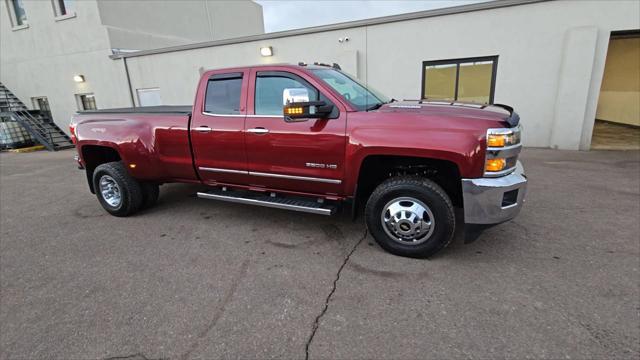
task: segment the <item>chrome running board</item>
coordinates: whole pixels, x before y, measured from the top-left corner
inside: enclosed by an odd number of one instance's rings
[[[331,215],[336,212],[336,207],[323,203],[318,202],[308,199],[297,197],[280,197],[270,196],[264,193],[248,191],[212,189],[206,192],[198,192],[197,195],[199,198],[224,201],[228,202],[253,205],[281,209],[291,210],[301,212],[325,215]]]

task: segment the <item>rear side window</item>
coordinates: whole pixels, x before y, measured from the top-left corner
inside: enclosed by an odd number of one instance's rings
[[[208,113],[225,115],[240,114],[240,103],[242,83],[242,74],[225,74],[223,75],[215,75],[210,78],[207,85],[205,100],[205,107],[204,111]]]

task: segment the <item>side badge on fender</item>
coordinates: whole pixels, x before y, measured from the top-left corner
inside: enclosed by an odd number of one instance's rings
[[[304,165],[307,167],[313,168],[332,169],[337,169],[337,165],[335,164],[330,164],[316,163],[312,163],[308,162]]]

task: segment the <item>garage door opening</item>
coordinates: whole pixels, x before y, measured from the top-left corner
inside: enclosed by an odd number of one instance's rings
[[[591,145],[591,149],[612,150],[640,150],[640,30],[620,32],[612,32],[607,55],[604,74],[598,104]]]

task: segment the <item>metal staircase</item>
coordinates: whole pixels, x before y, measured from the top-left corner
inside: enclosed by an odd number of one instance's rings
[[[26,106],[0,82],[0,118],[9,119],[18,123],[36,140],[50,151],[55,151],[73,147],[74,146],[71,140],[52,120],[48,112],[39,110],[28,110]]]

